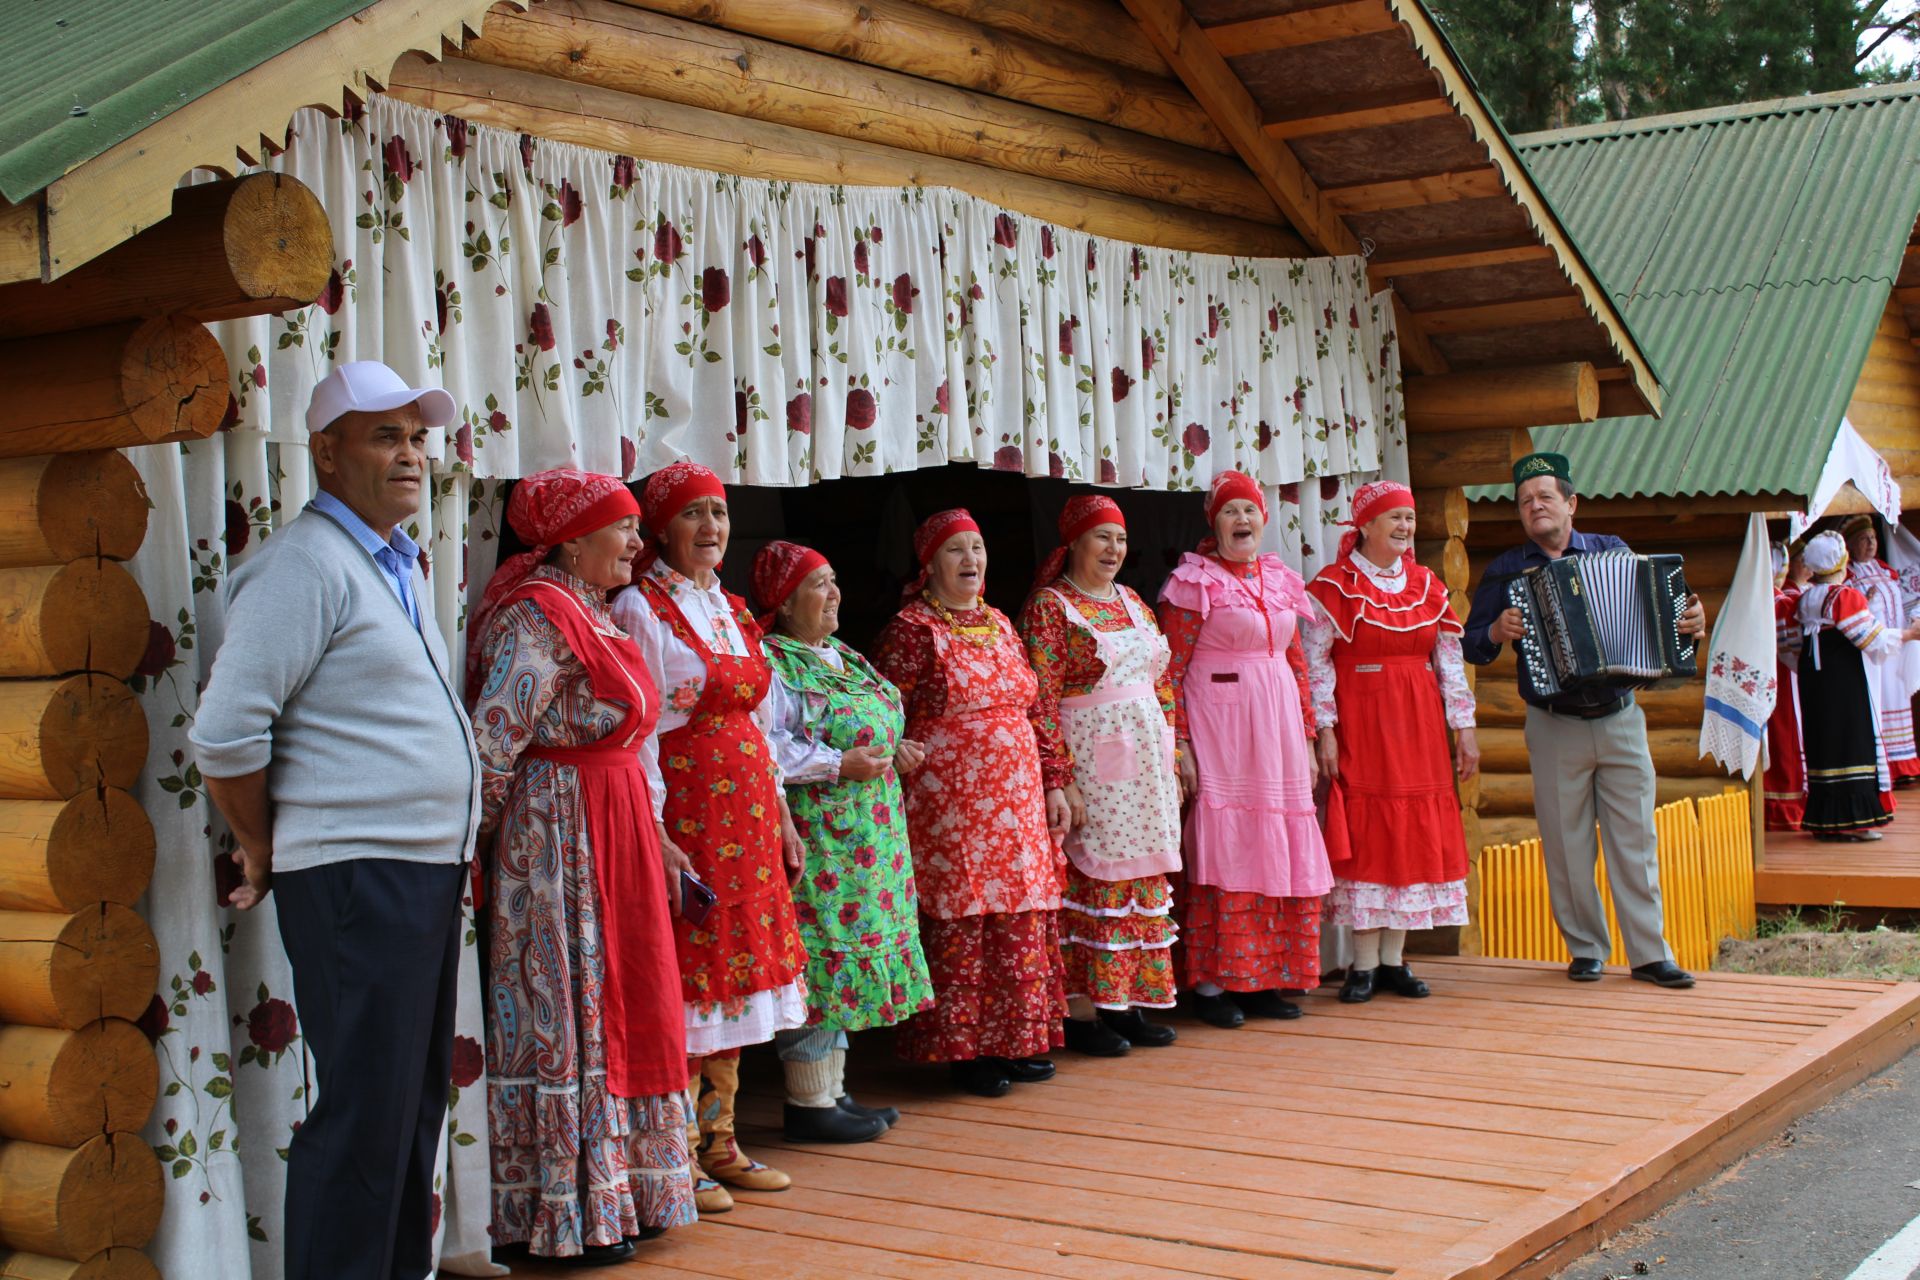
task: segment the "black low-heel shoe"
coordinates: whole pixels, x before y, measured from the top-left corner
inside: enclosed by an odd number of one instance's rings
[[[868,1107],[857,1102],[849,1095],[844,1095],[836,1100],[836,1105],[842,1110],[857,1116],[879,1119],[890,1129],[899,1122],[900,1112],[894,1107]]]
[[[1111,1058],[1123,1056],[1133,1047],[1128,1039],[1101,1020],[1068,1018],[1064,1023],[1065,1048],[1089,1056]]]
[[[1412,974],[1409,966],[1403,964],[1396,966],[1382,965],[1375,973],[1375,983],[1381,989],[1401,997],[1418,999],[1430,996],[1430,987]]]
[[[1293,1020],[1304,1016],[1301,1007],[1271,989],[1252,992],[1239,992],[1231,993],[1234,1000],[1247,1016],[1281,1020]]]
[[[856,1115],[837,1106],[811,1107],[786,1103],[783,1112],[783,1135],[785,1142],[796,1143],[847,1144],[871,1141],[887,1133],[888,1125],[878,1117]]]
[[[1163,1047],[1173,1044],[1177,1037],[1175,1028],[1149,1022],[1138,1008],[1130,1008],[1124,1011],[1098,1010],[1098,1017],[1103,1024],[1138,1047]]]
[[[1011,1082],[1021,1084],[1042,1082],[1052,1079],[1056,1072],[1056,1065],[1049,1059],[1038,1056],[1021,1058],[997,1058],[993,1060]]]
[[[1338,996],[1339,1002],[1351,1004],[1367,1003],[1373,998],[1376,980],[1376,970],[1351,968],[1347,973]]]
[[[950,1076],[955,1087],[978,1096],[992,1098],[1002,1097],[1010,1091],[1012,1082],[1001,1060],[989,1057],[950,1063]]]
[[[633,1241],[624,1239],[618,1243],[606,1245],[586,1245],[580,1254],[563,1257],[541,1257],[537,1255],[529,1255],[531,1259],[552,1266],[575,1269],[582,1269],[614,1265],[631,1260],[637,1250]]]
[[[1191,997],[1194,1015],[1210,1025],[1224,1029],[1239,1029],[1244,1023],[1245,1015],[1240,1006],[1224,993],[1209,995],[1196,992]]]

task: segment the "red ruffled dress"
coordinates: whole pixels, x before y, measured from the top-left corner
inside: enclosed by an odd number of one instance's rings
[[[1312,799],[1310,743],[1314,730],[1304,657],[1295,627],[1314,607],[1299,575],[1270,553],[1246,563],[1191,553],[1184,555],[1160,593],[1159,620],[1170,643],[1177,735],[1192,745],[1201,792],[1188,811],[1184,837],[1185,883],[1174,891],[1183,904],[1181,982],[1190,987],[1206,981],[1231,992],[1313,988],[1319,982],[1321,897],[1331,888],[1331,874]]]
[[[1324,709],[1338,739],[1338,775],[1329,788],[1326,836],[1336,884],[1326,903],[1332,923],[1357,929],[1418,929],[1465,923],[1468,856],[1454,782],[1448,728],[1472,728],[1475,707],[1465,682],[1458,642],[1462,629],[1440,580],[1425,567],[1408,562],[1374,573],[1352,553],[1323,569],[1307,587],[1324,619],[1308,629],[1307,648],[1317,718]]]
[[[1800,590],[1796,587],[1775,590],[1777,701],[1766,728],[1767,765],[1762,779],[1766,829],[1791,831],[1800,829],[1806,808],[1806,777],[1799,721],[1797,668],[1803,637],[1797,614]]]
[[[909,1062],[950,1062],[985,1057],[1026,1058],[1062,1045],[1066,1005],[1057,925],[1063,860],[1047,829],[1040,762],[1029,715],[1037,687],[1024,647],[1007,618],[989,605],[951,613],[916,598],[887,625],[876,646],[874,666],[901,691],[907,718],[906,737],[925,744],[926,762],[904,780],[909,839],[920,898],[920,933],[937,1003],[900,1026],[895,1048]]]

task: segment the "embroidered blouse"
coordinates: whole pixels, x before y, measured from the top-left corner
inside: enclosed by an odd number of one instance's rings
[[[663,814],[665,786],[659,763],[659,736],[686,725],[705,688],[706,668],[704,660],[657,617],[639,590],[622,590],[612,601],[611,616],[639,643],[662,700],[659,721],[641,748],[656,820]],[[748,651],[728,596],[717,580],[704,589],[657,558],[644,572],[665,587],[691,627],[714,653],[745,657]],[[772,728],[771,697],[755,708],[754,717],[765,733]]]
[[[1798,606],[1799,621],[1805,634],[1811,636],[1823,629],[1831,628],[1839,631],[1871,661],[1881,661],[1898,651],[1903,642],[1900,632],[1884,627],[1875,616],[1865,595],[1851,585],[1814,583],[1803,589]]]
[[[1074,759],[1058,717],[1061,698],[1091,693],[1105,673],[1094,636],[1083,626],[1069,619],[1058,595],[1044,589],[1032,597],[1022,612],[1017,625],[1039,684],[1034,721],[1046,789],[1063,788],[1073,780]],[[1098,599],[1087,594],[1063,577],[1051,584],[1095,630],[1106,633],[1126,632],[1132,624],[1121,598]],[[1174,697],[1171,679],[1164,673],[1155,688],[1170,725],[1174,722]],[[1130,588],[1116,584],[1131,600],[1149,628],[1158,629],[1152,610]]]
[[[1166,677],[1174,693],[1174,725],[1177,738],[1186,739],[1188,734],[1182,685],[1204,621],[1199,611],[1163,601],[1157,611],[1158,621],[1169,642],[1171,652]],[[1308,673],[1300,634],[1298,628],[1288,647],[1287,656],[1297,682],[1305,736],[1312,740],[1316,731]],[[1251,579],[1263,572],[1259,558],[1243,562],[1227,560],[1215,554],[1208,557],[1215,565],[1242,579]]]
[[[1476,706],[1473,692],[1466,679],[1459,624],[1449,606],[1437,630],[1433,651],[1433,669],[1443,701],[1447,726],[1455,730],[1475,727]],[[1336,723],[1335,674],[1332,652],[1340,634],[1324,605],[1316,598],[1315,618],[1302,624],[1301,630],[1316,723],[1327,727]],[[1376,599],[1390,609],[1403,604],[1416,608],[1437,585],[1422,581],[1423,590],[1417,595],[1409,591],[1409,574],[1403,561],[1397,560],[1385,570],[1353,549],[1341,566],[1358,572],[1360,581],[1372,589]]]

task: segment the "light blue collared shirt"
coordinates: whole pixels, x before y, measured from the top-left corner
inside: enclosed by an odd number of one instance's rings
[[[409,620],[417,630],[420,625],[420,614],[412,591],[412,575],[420,554],[420,547],[396,525],[387,542],[383,543],[369,526],[342,501],[326,491],[319,491],[309,505],[337,522],[372,557],[395,592]]]

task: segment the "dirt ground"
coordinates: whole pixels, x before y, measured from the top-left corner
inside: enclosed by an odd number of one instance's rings
[[[1802,931],[1784,932],[1749,940],[1733,939],[1723,941],[1712,969],[1719,972],[1888,981],[1920,981],[1920,933],[1884,929],[1856,932]]]

